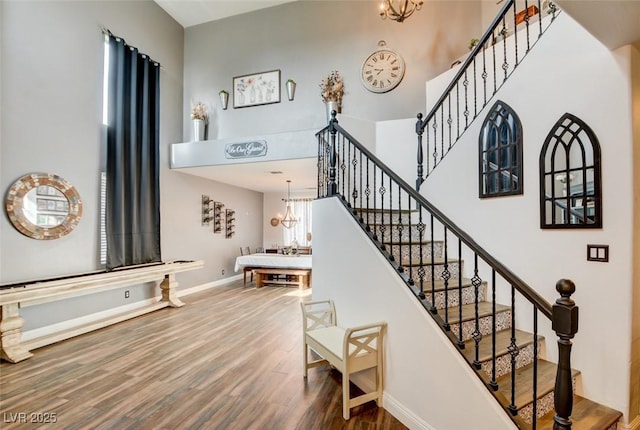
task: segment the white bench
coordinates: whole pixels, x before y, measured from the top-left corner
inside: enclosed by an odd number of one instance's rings
[[[308,369],[319,365],[330,364],[342,373],[343,415],[345,420],[349,420],[351,408],[375,399],[378,406],[382,405],[383,381],[383,343],[387,322],[380,322],[348,328],[342,328],[337,326],[335,307],[331,300],[311,302],[301,302],[303,316],[304,356],[304,378],[307,378]],[[376,368],[376,385],[375,390],[350,399],[349,383],[351,374],[370,368]],[[309,347],[323,358],[309,362]]]

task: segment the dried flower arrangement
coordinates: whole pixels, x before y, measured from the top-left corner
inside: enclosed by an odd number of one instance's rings
[[[334,70],[325,78],[320,82],[321,95],[324,102],[333,101],[341,103],[342,98],[344,94],[344,86],[343,79],[339,72]]]
[[[204,120],[208,119],[207,118],[207,110],[205,105],[200,102],[199,102],[192,108],[191,113],[191,119]]]

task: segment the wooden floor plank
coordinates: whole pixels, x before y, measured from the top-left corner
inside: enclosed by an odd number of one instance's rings
[[[373,402],[353,408],[350,421],[342,420],[341,374],[328,367],[311,368],[307,381],[302,376],[302,322],[299,301],[310,299],[310,290],[302,292],[292,287],[267,287],[257,290],[254,283],[244,285],[240,281],[184,297],[185,306],[179,309],[167,308],[36,350],[34,357],[16,364],[0,362],[0,416],[9,417],[19,413],[56,413],[57,423],[43,428],[88,429],[212,429],[345,430],[407,429],[400,422]],[[2,430],[26,428],[24,423],[2,422]],[[352,397],[360,391],[352,384]]]

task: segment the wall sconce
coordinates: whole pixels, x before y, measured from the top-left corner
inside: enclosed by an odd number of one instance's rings
[[[227,110],[229,97],[229,93],[225,90],[221,90],[220,92],[219,90],[219,94],[221,105],[223,110]]]
[[[293,79],[288,79],[286,82],[286,86],[288,98],[289,101],[293,101],[295,96],[296,83]]]

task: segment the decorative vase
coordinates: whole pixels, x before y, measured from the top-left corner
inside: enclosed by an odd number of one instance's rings
[[[294,81],[290,80],[286,82],[286,86],[288,98],[289,101],[293,101],[295,96],[296,83]]]
[[[340,112],[339,103],[338,101],[327,101],[326,103],[325,101],[326,107],[327,122],[331,121],[331,112],[335,110],[337,114],[338,113]]]
[[[194,119],[192,120],[193,128],[193,141],[200,141],[204,140],[205,132],[205,121],[200,119]]]

